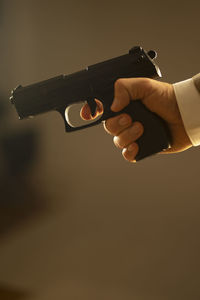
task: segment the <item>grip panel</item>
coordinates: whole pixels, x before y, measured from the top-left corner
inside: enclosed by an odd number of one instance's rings
[[[134,100],[123,110],[119,113],[126,113],[131,116],[133,121],[138,121],[142,123],[144,128],[144,132],[142,136],[136,141],[139,147],[139,151],[135,159],[138,161],[148,156],[155,154],[164,150],[170,147],[170,133],[164,120],[154,113],[147,109],[143,103],[139,100]]]

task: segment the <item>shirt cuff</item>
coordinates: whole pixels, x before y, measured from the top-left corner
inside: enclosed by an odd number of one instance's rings
[[[197,146],[200,145],[200,94],[195,86],[193,79],[192,78],[187,80],[173,84],[174,91],[176,96],[177,102],[180,112],[184,125],[187,134],[190,139],[193,146]]]

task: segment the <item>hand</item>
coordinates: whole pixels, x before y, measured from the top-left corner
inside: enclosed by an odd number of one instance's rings
[[[110,110],[116,112],[120,111],[132,101],[140,99],[147,108],[161,117],[166,122],[171,133],[172,140],[171,144],[171,148],[164,151],[161,153],[173,153],[183,151],[192,146],[192,145],[186,133],[177,104],[175,95],[172,84],[160,82],[152,79],[144,78],[132,78],[128,79],[118,79],[115,84],[114,91],[114,100]],[[142,134],[144,130],[142,123],[133,121],[129,115],[125,114],[122,114],[107,120],[104,125],[105,130],[114,137],[114,144],[118,147],[122,149],[122,154],[125,159],[131,162],[134,162],[139,149],[138,147],[137,140]],[[91,116],[89,106],[86,105],[81,112],[81,116],[85,119],[91,119]],[[95,117],[103,112],[103,108],[101,102],[97,101],[98,106],[97,113]]]

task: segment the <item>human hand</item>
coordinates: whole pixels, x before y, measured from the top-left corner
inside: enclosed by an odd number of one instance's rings
[[[131,78],[127,79],[119,79],[115,82],[114,93],[114,100],[110,110],[118,112],[125,108],[132,100],[141,99],[142,103],[151,111],[157,114],[166,122],[171,134],[171,147],[161,153],[173,153],[183,151],[192,146],[189,138],[186,133],[178,107],[173,87],[171,84],[160,82],[152,79],[144,78]],[[118,148],[122,149],[122,154],[125,159],[131,162],[135,162],[135,157],[139,150],[137,139],[142,135],[144,130],[142,123],[136,122],[127,114],[122,114],[109,119],[104,124],[105,130],[114,137],[114,143]],[[81,112],[82,119],[92,119],[90,112],[89,106],[85,105]],[[95,117],[103,112],[103,108],[100,101],[97,101],[98,107]]]

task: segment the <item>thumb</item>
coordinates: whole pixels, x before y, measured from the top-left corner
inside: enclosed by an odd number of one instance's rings
[[[123,79],[119,79],[115,82],[114,91],[114,99],[111,108],[114,112],[117,112],[121,110],[127,106],[130,102],[132,100],[144,99],[147,94],[149,94],[152,86],[149,78],[125,78]]]
[[[127,79],[119,79],[115,82],[114,89],[114,98],[113,102],[111,106],[111,110],[115,112],[117,112],[121,110],[125,107],[130,103],[131,98],[127,89],[125,86],[124,81]]]

